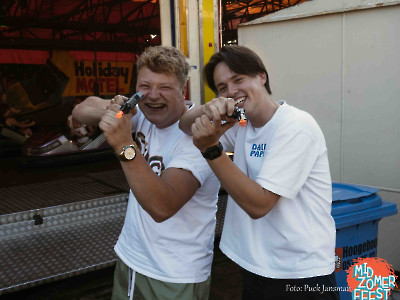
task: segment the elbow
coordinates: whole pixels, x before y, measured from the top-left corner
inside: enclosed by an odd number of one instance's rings
[[[180,127],[178,128],[186,134],[190,136],[192,136],[192,133],[189,127],[188,129],[188,126],[184,125],[183,122],[180,121],[178,126]]]
[[[263,188],[264,195],[267,197],[265,197],[258,202],[253,206],[246,210],[247,214],[254,220],[262,218],[268,214],[273,208],[276,204],[280,197],[279,195],[275,194],[264,189]]]
[[[181,207],[173,204],[171,202],[165,201],[166,196],[168,198],[164,193],[160,194],[155,193],[150,197],[152,201],[141,201],[138,197],[136,198],[143,208],[156,223],[161,223],[166,221],[177,213]],[[146,198],[148,197],[146,194]]]
[[[75,106],[72,111],[72,116],[77,120],[81,122],[81,121],[84,117],[85,113],[85,105],[81,103]]]
[[[79,104],[75,106],[72,111],[72,116],[76,119],[78,119],[80,114],[80,111]]]
[[[175,213],[159,212],[152,212],[154,213],[149,213],[153,220],[157,223],[161,223],[171,218],[174,214]]]
[[[77,120],[80,122],[85,123],[81,121],[84,119],[85,119],[86,115],[92,110],[96,103],[96,100],[94,96],[91,96],[87,98],[82,103],[78,104],[73,108],[72,112],[72,116]]]
[[[247,211],[247,214],[254,220],[256,220],[262,218],[267,215],[272,208],[268,208],[270,207],[266,208],[261,208],[255,209],[251,211]]]
[[[153,220],[157,223],[161,223],[169,219],[169,218],[161,216],[152,216]]]
[[[247,214],[254,220],[260,219],[261,218],[267,215],[267,213],[263,214],[259,213],[252,213],[248,212]]]

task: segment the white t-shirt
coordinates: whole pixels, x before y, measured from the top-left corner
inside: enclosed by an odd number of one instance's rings
[[[159,129],[145,118],[142,112],[138,108],[138,112],[132,119],[132,123],[143,154],[151,167],[159,176],[163,170],[170,168],[178,168],[189,170],[196,178],[201,186],[192,198],[177,213],[167,220],[161,223],[155,222],[147,212],[143,210],[131,191],[124,225],[115,248],[117,254],[125,264],[135,271],[158,280],[177,283],[192,283],[205,281],[210,275],[213,253],[213,244],[216,221],[217,200],[219,188],[219,182],[197,148],[193,145],[192,138],[183,133],[178,127],[178,122],[167,128]]]
[[[226,151],[234,151],[234,163],[248,176],[266,189],[281,196],[277,203],[267,215],[257,220],[252,219],[229,197],[220,246],[221,250],[230,258],[248,271],[265,277],[285,279],[292,278],[302,278],[326,275],[334,271],[335,225],[331,212],[332,190],[327,151],[324,137],[317,122],[307,113],[282,102],[280,106],[270,121],[261,128],[254,128],[250,122],[243,128],[236,125],[225,133],[221,141]]]

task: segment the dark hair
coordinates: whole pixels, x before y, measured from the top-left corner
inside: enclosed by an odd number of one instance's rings
[[[253,51],[247,47],[235,45],[225,46],[218,52],[214,54],[206,65],[204,69],[204,76],[208,86],[218,95],[218,92],[213,78],[215,67],[221,62],[226,63],[229,68],[234,72],[238,74],[251,76],[255,76],[259,74],[265,73],[266,77],[265,87],[269,94],[271,94],[271,90],[269,84],[269,79],[267,71],[260,57]]]

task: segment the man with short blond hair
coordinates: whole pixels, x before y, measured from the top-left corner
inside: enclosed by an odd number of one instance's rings
[[[124,226],[115,247],[115,251],[120,259],[117,263],[114,280],[113,299],[126,299],[132,297],[149,300],[160,299],[182,300],[207,299],[209,294],[217,197],[219,189],[219,182],[194,144],[191,138],[178,129],[178,121],[183,114],[192,104],[185,100],[186,84],[189,68],[186,58],[180,51],[172,47],[157,46],[146,49],[137,62],[137,90],[143,93],[143,98],[133,110],[117,119],[116,114],[126,99],[118,95],[112,100],[105,100],[95,97],[90,97],[77,107],[72,114],[83,123],[98,123],[105,135],[110,146],[114,149],[121,161],[121,165],[131,189]]]

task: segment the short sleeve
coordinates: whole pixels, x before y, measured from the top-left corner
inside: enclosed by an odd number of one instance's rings
[[[184,169],[190,171],[194,175],[201,185],[203,184],[205,180],[209,177],[212,172],[206,161],[201,154],[201,152],[193,145],[192,138],[188,136],[184,135],[182,139],[177,144],[172,155],[172,159],[165,168],[179,168]]]
[[[256,180],[258,183],[266,189],[281,196],[289,198],[294,198],[306,181],[319,154],[318,146],[314,142],[310,135],[301,131],[297,132],[287,133],[278,139],[279,141],[274,143],[267,151],[261,168]]]

